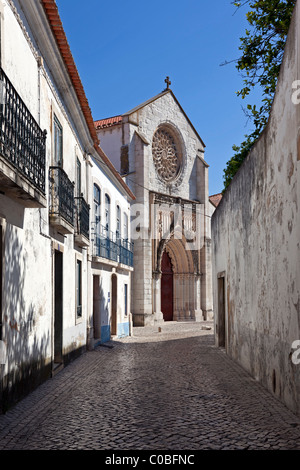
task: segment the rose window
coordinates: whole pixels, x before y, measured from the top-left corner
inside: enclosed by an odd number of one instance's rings
[[[153,139],[152,148],[153,158],[154,162],[157,172],[161,178],[168,182],[174,179],[178,175],[180,168],[180,164],[181,160],[178,151],[175,141],[173,137],[167,130],[163,129],[158,129],[154,135]]]

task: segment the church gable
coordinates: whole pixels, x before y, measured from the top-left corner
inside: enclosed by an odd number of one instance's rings
[[[124,135],[126,135],[129,148],[129,169],[140,173],[136,176],[139,181],[143,180],[146,187],[152,190],[162,193],[171,193],[175,196],[187,198],[194,200],[200,200],[199,189],[199,179],[200,167],[208,167],[203,158],[205,145],[189,120],[172,92],[168,90],[127,113],[123,114]],[[139,139],[140,135],[143,143],[133,145],[134,140]]]
[[[119,172],[125,176],[129,174],[127,183],[135,193],[134,180],[152,190],[163,193],[173,192],[175,196],[204,201],[199,188],[204,182],[205,170],[208,166],[204,159],[205,145],[191,122],[171,90],[167,88],[166,90],[120,116],[96,121],[95,125],[101,146]]]
[[[123,114],[123,118],[128,117],[130,122],[139,126],[142,127],[141,117],[146,108],[150,106],[154,111],[155,115],[155,109],[162,107],[163,113],[170,114],[167,112],[172,110],[171,109],[174,105],[174,110],[176,114],[181,113],[195,134],[204,150],[205,145],[201,138],[197,132],[172,91],[168,89],[163,92],[134,108],[126,113]],[[171,99],[167,99],[168,103],[167,104],[171,104],[171,108],[167,108],[163,99],[166,95],[170,95]]]

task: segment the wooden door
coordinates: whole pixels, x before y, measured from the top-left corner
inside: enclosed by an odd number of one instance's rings
[[[3,265],[3,245],[2,238],[3,236],[2,227],[0,224],[0,340],[2,340],[2,334],[3,336],[2,327],[2,315],[3,317],[2,310],[2,285]]]
[[[173,274],[171,260],[166,250],[163,254],[161,266],[162,275],[161,280],[161,310],[163,314],[164,321],[173,321]]]
[[[58,364],[62,362],[62,351],[63,329],[63,256],[61,252],[55,250],[55,263],[54,296],[54,363]]]
[[[222,347],[226,347],[225,322],[225,281],[224,277],[219,277],[218,280],[218,320],[217,327],[219,342],[219,346]]]
[[[94,275],[93,278],[93,325],[94,339],[100,339],[101,337],[101,297],[100,280],[100,276],[98,275]]]
[[[117,295],[118,297],[117,290],[117,275],[112,273],[111,297],[111,335],[117,335],[117,304],[118,300]]]

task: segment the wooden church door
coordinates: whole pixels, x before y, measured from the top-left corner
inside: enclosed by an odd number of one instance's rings
[[[162,273],[161,282],[161,310],[163,314],[164,321],[173,321],[173,274],[171,260],[167,252],[165,251],[162,257],[161,269]]]

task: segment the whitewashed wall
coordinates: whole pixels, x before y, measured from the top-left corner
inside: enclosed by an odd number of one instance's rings
[[[122,144],[122,125],[115,125],[112,129],[108,128],[102,129],[97,130],[97,134],[100,141],[100,145],[106,155],[108,155],[110,160],[113,164],[117,171],[121,172],[120,159],[120,151]],[[112,132],[114,136],[112,140],[111,136]]]
[[[63,150],[64,160],[63,167],[71,181],[75,181],[76,156],[80,159],[82,170],[82,191],[86,199],[89,195],[86,187],[88,167],[85,162],[83,147],[80,138],[80,129],[75,129],[72,124],[70,110],[66,112],[66,107],[58,87],[50,74],[46,56],[40,61],[41,52],[32,32],[29,28],[23,12],[16,2],[1,0],[0,4],[2,39],[1,37],[2,66],[9,79],[42,129],[47,131],[46,149],[46,189],[47,207],[40,209],[27,208],[6,196],[0,194],[0,222],[3,228],[4,238],[3,301],[2,309],[3,323],[3,339],[6,343],[7,361],[1,370],[5,393],[15,395],[14,389],[21,380],[23,389],[50,376],[54,355],[54,301],[53,294],[54,272],[54,249],[59,247],[63,254],[63,336],[62,352],[65,357],[86,347],[87,298],[88,294],[87,269],[87,251],[74,244],[74,234],[63,236],[56,229],[49,225],[49,184],[48,171],[53,162],[53,117],[55,112],[63,128]],[[75,276],[76,256],[82,260],[82,287],[83,309],[81,319],[76,318]]]
[[[300,196],[299,187],[300,137],[300,104],[295,99],[293,84],[300,77],[299,36],[300,10],[298,1],[288,37],[275,97],[268,125],[234,178],[212,218],[214,301],[217,332],[219,327],[218,300],[218,274],[225,278],[225,344],[228,354],[240,363],[259,381],[296,413],[300,414],[300,365],[293,360],[295,351],[292,344],[300,339],[300,270],[300,222],[299,218]]]

